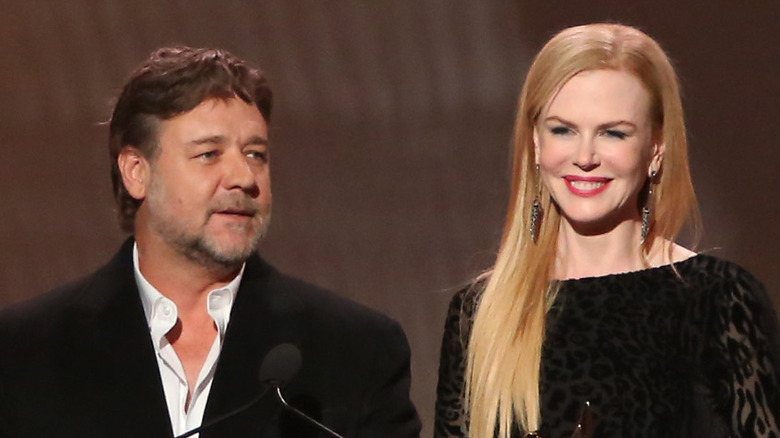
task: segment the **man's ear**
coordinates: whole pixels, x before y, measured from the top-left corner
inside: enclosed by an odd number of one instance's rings
[[[120,152],[117,161],[118,167],[121,174],[123,183],[128,193],[134,198],[138,200],[144,199],[147,194],[150,171],[150,163],[142,153],[137,148],[130,146],[125,146]]]

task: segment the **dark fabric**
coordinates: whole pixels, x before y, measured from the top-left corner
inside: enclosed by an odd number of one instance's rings
[[[563,281],[558,295],[548,315],[543,351],[541,380],[542,414],[541,438],[569,438],[587,400],[597,420],[595,437],[780,437],[780,333],[775,312],[761,284],[740,267],[710,256],[699,255],[676,264],[680,276],[669,266],[610,276]],[[452,300],[447,317],[442,348],[436,408],[435,437],[467,436],[467,419],[464,413],[462,395],[467,347],[474,315],[481,291],[475,287],[459,292]]]
[[[172,432],[152,344],[133,275],[131,239],[106,266],[80,281],[0,312],[0,437],[172,437]],[[331,293],[283,275],[254,255],[247,263],[228,326],[204,417],[204,423],[246,403],[259,393],[258,369],[267,352],[278,343],[291,342],[301,348],[302,369],[283,390],[286,399],[346,437],[419,437],[420,423],[409,397],[409,348],[400,325],[387,317]],[[254,407],[201,434],[201,438],[230,437],[324,437],[301,423],[297,418],[282,412],[281,406],[270,394]]]

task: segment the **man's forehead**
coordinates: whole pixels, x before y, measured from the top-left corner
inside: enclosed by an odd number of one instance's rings
[[[196,142],[204,143],[209,141],[239,139],[243,142],[262,143],[268,141],[268,125],[257,107],[237,98],[229,99],[209,99],[205,100],[191,110],[161,122],[159,132],[161,140],[167,137],[174,137],[181,141]]]

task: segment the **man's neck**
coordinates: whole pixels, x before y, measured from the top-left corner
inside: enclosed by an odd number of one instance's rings
[[[241,270],[241,266],[229,267],[205,266],[179,253],[166,245],[157,245],[153,242],[138,239],[137,244],[140,270],[145,279],[161,293],[173,301],[184,312],[188,309],[201,308],[209,292],[213,290],[224,286],[231,282]]]

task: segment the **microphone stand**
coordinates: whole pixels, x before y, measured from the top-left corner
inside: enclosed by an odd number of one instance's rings
[[[248,409],[259,401],[265,396],[269,389],[273,387],[283,407],[317,428],[334,438],[345,438],[292,406],[285,400],[281,392],[281,386],[292,378],[299,371],[301,364],[301,352],[295,344],[283,343],[272,348],[263,360],[258,374],[258,378],[263,388],[258,395],[248,402],[238,408],[218,417],[175,438],[188,438],[229,418]]]
[[[289,410],[308,422],[313,425],[317,427],[321,430],[327,432],[331,436],[335,438],[345,438],[341,435],[340,435],[321,423],[305,414],[299,410],[289,404],[283,397],[281,392],[281,388],[277,385],[275,385],[276,393],[279,399],[285,408]]]
[[[243,405],[206,423],[191,430],[181,435],[176,436],[175,438],[187,438],[213,426],[214,425],[249,408],[263,398],[268,391],[269,387],[265,386],[259,394],[251,400]]]

